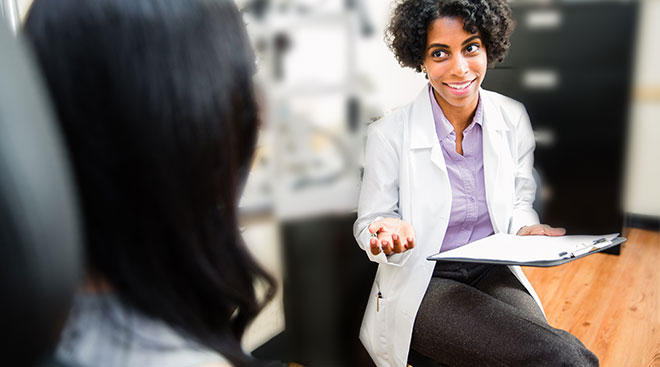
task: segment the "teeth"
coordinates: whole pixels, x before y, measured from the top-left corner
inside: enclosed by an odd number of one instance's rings
[[[458,89],[459,90],[464,89],[469,85],[471,84],[471,81],[468,81],[468,82],[461,84],[451,84],[447,83],[448,86],[454,89]]]

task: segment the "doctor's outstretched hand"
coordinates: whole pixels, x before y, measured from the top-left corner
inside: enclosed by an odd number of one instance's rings
[[[561,236],[565,235],[566,231],[564,228],[554,228],[548,225],[544,224],[537,224],[535,225],[522,227],[516,234],[521,236],[528,235],[535,235],[556,236]]]
[[[372,254],[377,255],[382,251],[387,255],[404,252],[413,248],[415,244],[415,232],[413,226],[397,218],[385,218],[374,222],[369,225],[368,229],[371,234],[377,236],[370,239],[370,247]]]

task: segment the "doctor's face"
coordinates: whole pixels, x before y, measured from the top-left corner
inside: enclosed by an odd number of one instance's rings
[[[464,30],[462,18],[442,17],[432,22],[427,31],[427,42],[422,67],[426,72],[429,80],[434,89],[436,98],[443,109],[451,106],[461,108],[476,108],[478,101],[478,90],[486,73],[487,65],[487,53],[479,33],[472,34]]]

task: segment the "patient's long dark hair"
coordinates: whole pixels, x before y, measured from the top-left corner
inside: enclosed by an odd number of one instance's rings
[[[255,294],[254,283],[263,282],[271,299],[275,282],[255,262],[245,248],[237,224],[237,202],[254,150],[258,118],[252,82],[254,60],[240,15],[232,0],[36,0],[28,16],[25,32],[31,41],[51,92],[65,138],[70,149],[84,212],[88,271],[106,280],[124,303],[171,326],[221,354],[236,365],[251,365],[255,361],[243,354],[239,340],[245,328],[263,306]]]

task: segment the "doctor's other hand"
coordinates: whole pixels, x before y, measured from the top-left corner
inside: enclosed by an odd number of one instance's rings
[[[535,225],[522,227],[518,232],[517,235],[523,236],[528,235],[535,235],[556,236],[561,236],[565,235],[566,231],[564,228],[554,228],[548,225],[544,224],[537,224]]]
[[[369,225],[368,229],[371,234],[378,236],[370,238],[370,247],[372,254],[377,255],[382,251],[387,255],[395,253],[400,253],[412,249],[415,245],[415,232],[413,226],[397,218],[385,218],[374,222]]]

